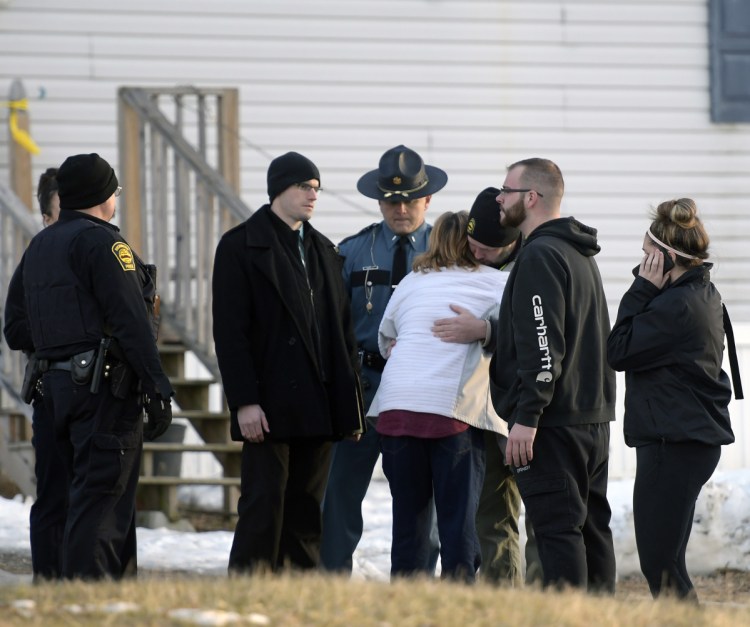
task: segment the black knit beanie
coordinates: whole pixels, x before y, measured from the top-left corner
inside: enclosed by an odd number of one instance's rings
[[[118,186],[118,181],[114,171],[110,165],[96,153],[69,156],[60,167],[57,174],[58,192],[61,210],[71,210],[92,208],[104,203],[115,191]]]
[[[500,224],[499,205],[496,199],[500,191],[492,186],[482,191],[477,197],[469,213],[469,221],[467,225],[467,234],[481,244],[493,248],[498,248],[506,246],[517,240],[520,234],[518,229],[511,227],[505,227]]]
[[[320,173],[314,163],[299,153],[289,152],[274,159],[269,166],[267,176],[267,183],[269,202],[273,202],[274,198],[280,194],[293,184],[305,182],[314,178],[321,184]]]

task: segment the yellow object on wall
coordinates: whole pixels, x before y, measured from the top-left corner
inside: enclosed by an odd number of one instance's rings
[[[10,110],[9,121],[9,126],[13,140],[29,152],[36,155],[42,151],[26,130],[18,127],[18,112],[28,110],[28,99],[24,99],[8,101],[4,103]]]

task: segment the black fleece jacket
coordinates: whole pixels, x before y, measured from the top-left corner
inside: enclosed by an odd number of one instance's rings
[[[710,263],[689,270],[662,290],[642,277],[637,277],[620,302],[617,320],[608,340],[608,361],[618,371],[625,371],[626,383],[624,428],[625,440],[630,447],[661,441],[674,442],[696,441],[714,445],[728,444],[734,441],[727,407],[731,397],[731,388],[727,374],[721,369],[724,337],[721,297],[710,279]]]
[[[598,268],[593,256],[599,252],[595,230],[571,218],[560,218],[543,223],[528,236],[508,280],[501,305],[498,325],[497,348],[490,370],[492,399],[496,410],[511,426],[516,423],[532,427],[568,426],[613,421],[615,413],[615,376],[606,361],[606,342],[610,329],[607,305]]]

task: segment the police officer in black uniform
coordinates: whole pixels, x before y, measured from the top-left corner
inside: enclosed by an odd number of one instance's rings
[[[66,578],[119,578],[136,572],[135,499],[144,431],[142,412],[145,401],[148,418],[144,436],[152,440],[162,434],[171,422],[171,386],[161,367],[152,315],[155,295],[154,273],[139,260],[110,221],[114,216],[120,188],[112,167],[96,153],[71,156],[61,166],[57,175],[61,212],[58,222],[34,236],[21,262],[22,290],[13,297],[23,299],[33,346],[40,365],[45,403],[54,422],[57,449],[68,472],[68,509],[62,545],[62,576]]]
[[[370,405],[379,385],[385,362],[378,349],[378,329],[387,304],[396,285],[411,268],[414,257],[425,251],[432,227],[425,222],[425,215],[433,194],[443,188],[447,182],[447,174],[436,166],[426,165],[419,154],[405,146],[400,145],[386,151],[381,157],[378,169],[367,172],[358,180],[357,189],[365,196],[378,200],[383,219],[339,243],[340,254],[345,258],[343,273],[345,285],[351,300],[352,317],[360,353],[366,410]],[[351,573],[352,557],[363,530],[361,507],[380,452],[380,437],[371,424],[360,442],[340,441],[336,445],[323,507],[323,533],[321,560],[324,568],[329,571]],[[425,557],[425,572],[432,574],[439,554],[437,530],[433,520],[428,523],[433,527],[429,546],[421,547]]]
[[[20,265],[9,282],[4,332],[8,346],[12,349],[25,351],[28,358],[26,375],[22,392],[23,399],[33,405],[32,424],[33,433],[32,444],[36,452],[35,458],[36,498],[31,508],[29,519],[29,534],[34,582],[43,579],[59,579],[62,575],[62,544],[67,512],[67,482],[65,466],[56,450],[54,424],[45,404],[32,341],[23,298],[23,284]],[[60,212],[57,181],[57,168],[48,168],[40,177],[37,189],[37,196],[44,226],[49,226],[57,221]]]

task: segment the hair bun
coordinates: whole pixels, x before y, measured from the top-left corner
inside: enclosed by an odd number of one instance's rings
[[[683,229],[690,229],[695,227],[698,223],[697,212],[697,207],[694,201],[689,198],[681,198],[679,199],[666,201],[660,204],[657,208],[657,214],[662,221],[671,222]]]
[[[692,228],[696,225],[697,209],[695,203],[692,199],[682,198],[675,201],[670,214],[671,220],[683,228],[688,229]]]

